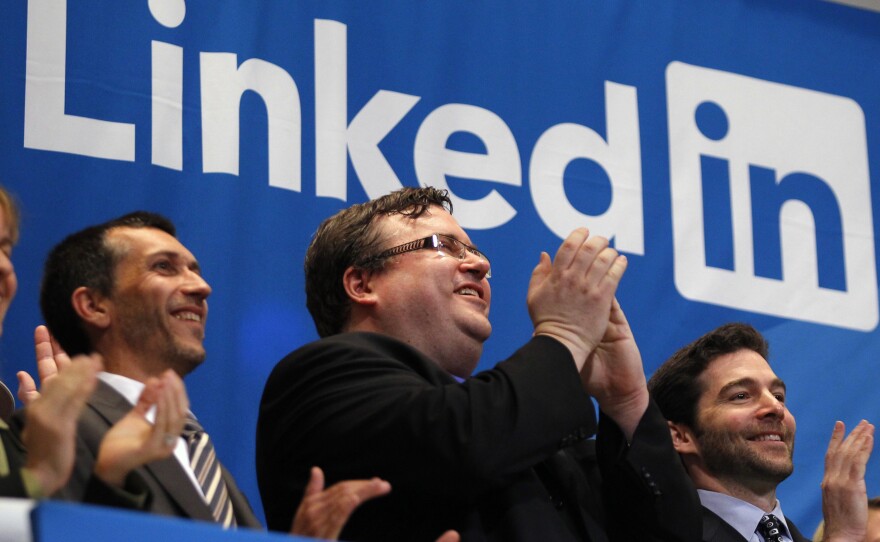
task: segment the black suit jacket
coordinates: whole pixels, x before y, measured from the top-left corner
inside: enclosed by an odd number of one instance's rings
[[[716,514],[704,507],[703,510],[703,542],[745,542],[746,540],[732,527]],[[810,542],[810,540],[803,536],[794,524],[786,517],[786,523],[789,527],[790,533],[794,542]]]
[[[653,403],[637,431],[631,448],[613,423],[601,420],[598,443],[586,439],[596,430],[595,412],[566,347],[548,337],[536,337],[499,366],[459,383],[414,348],[386,336],[364,333],[336,335],[305,346],[283,359],[272,372],[262,396],[257,435],[257,477],[270,529],[286,531],[302,494],[311,465],[322,466],[329,482],[378,476],[392,483],[391,494],[358,507],[342,534],[342,540],[433,540],[446,529],[457,529],[465,540],[608,541],[699,540],[699,498],[673,449],[667,425]]]
[[[72,477],[69,483],[56,493],[56,497],[68,500],[82,501],[89,486],[89,482],[102,438],[109,428],[131,410],[132,406],[124,397],[103,381],[99,381],[97,388],[88,401],[79,421],[77,439],[77,456]],[[134,471],[135,476],[141,479],[147,490],[147,500],[140,508],[152,513],[213,522],[213,518],[207,505],[174,456],[151,463]],[[224,467],[222,473],[232,501],[238,526],[262,528],[243,493],[239,490],[232,477]]]

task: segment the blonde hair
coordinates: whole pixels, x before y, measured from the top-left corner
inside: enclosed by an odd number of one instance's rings
[[[4,188],[0,185],[0,209],[3,213],[6,221],[10,239],[13,245],[18,243],[19,238],[19,230],[20,214],[19,209],[14,197]]]

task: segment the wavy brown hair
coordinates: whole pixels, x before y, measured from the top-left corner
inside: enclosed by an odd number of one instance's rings
[[[398,214],[414,220],[420,217],[432,206],[439,206],[452,213],[452,205],[447,191],[431,187],[419,188],[407,187],[368,202],[354,205],[339,212],[322,222],[308,247],[304,263],[307,307],[315,323],[319,336],[324,337],[341,332],[350,317],[351,305],[343,286],[343,277],[347,268],[354,266],[370,269],[382,267],[386,261],[371,259],[382,251],[382,247],[379,232],[375,225],[377,217]]]

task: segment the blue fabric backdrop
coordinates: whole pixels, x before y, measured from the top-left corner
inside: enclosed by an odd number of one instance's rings
[[[41,320],[36,302],[43,259],[49,248],[72,230],[139,208],[165,213],[178,223],[181,240],[196,254],[213,289],[205,365],[187,379],[195,410],[214,436],[219,452],[258,509],[253,447],[259,395],[271,367],[287,352],[317,336],[304,305],[301,263],[309,238],[321,220],[343,207],[404,185],[447,185],[456,199],[456,216],[493,261],[494,335],[486,345],[482,369],[504,358],[531,333],[524,300],[528,278],[541,250],[554,251],[563,235],[580,224],[611,237],[631,263],[619,293],[650,373],[679,346],[727,320],[748,320],[770,337],[774,368],[788,382],[790,407],[799,421],[795,473],[780,490],[785,512],[810,531],[819,520],[823,454],[835,419],[880,421],[875,379],[879,346],[873,189],[880,165],[880,15],[823,1],[725,0],[504,2],[204,1],[1,0],[0,24],[0,181],[18,196],[24,208],[23,235],[14,256],[21,286],[0,344],[3,381],[13,381],[16,369],[34,370],[30,333]],[[880,494],[875,459],[869,467],[869,493]]]

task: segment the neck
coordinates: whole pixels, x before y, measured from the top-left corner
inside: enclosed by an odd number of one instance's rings
[[[103,357],[104,371],[110,373],[121,375],[143,383],[146,383],[149,378],[154,377],[160,377],[163,372],[168,369],[168,365],[159,361],[146,358],[135,352],[127,351],[123,349],[102,349],[99,347],[95,349]]]
[[[385,326],[379,325],[374,319],[364,318],[352,321],[341,331],[346,332],[370,332],[389,336],[413,347],[429,358],[442,369],[451,375],[463,378],[469,377],[476,367],[482,352],[482,343],[475,341],[464,341],[455,345],[444,344],[440,341],[429,341],[425,343],[414,341],[403,333],[398,333],[394,330],[390,330]]]
[[[455,345],[445,345],[435,343],[420,346],[413,345],[425,354],[442,369],[452,375],[461,378],[469,378],[476,367],[482,352],[482,343],[462,343]]]

